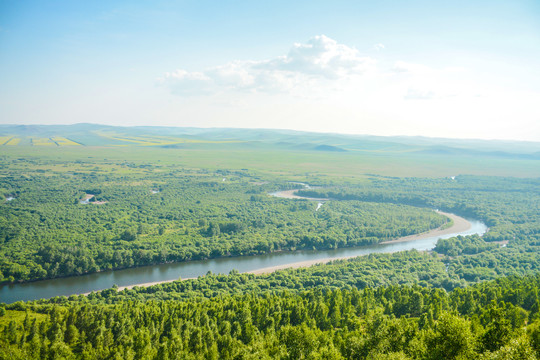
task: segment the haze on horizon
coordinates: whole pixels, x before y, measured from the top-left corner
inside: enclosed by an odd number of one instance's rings
[[[473,2],[388,1],[374,2],[341,1],[255,2],[168,1],[146,2],[117,1],[85,3],[64,1],[26,1],[0,0],[0,124],[70,124],[83,122],[125,126],[140,125],[196,127],[271,128],[335,133],[540,141],[540,3],[536,1],[495,2],[482,0]]]

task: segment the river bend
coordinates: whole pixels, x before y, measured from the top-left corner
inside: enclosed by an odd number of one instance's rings
[[[311,264],[375,253],[388,253],[415,249],[421,251],[432,250],[439,238],[448,238],[459,235],[484,234],[487,230],[487,226],[478,220],[466,219],[470,225],[469,229],[459,231],[425,236],[420,235],[406,241],[395,241],[368,246],[327,250],[300,250],[292,252],[281,252],[254,256],[232,257],[148,266],[103,272],[73,277],[52,279],[20,284],[4,285],[0,287],[0,302],[9,303],[76,294],[88,293],[109,288],[116,284],[121,288],[141,284],[149,284],[203,276],[208,272],[228,274],[231,270],[235,269],[241,272],[261,273],[289,267],[307,266]],[[271,195],[278,196],[283,194],[279,192]],[[286,195],[292,194],[289,190]]]

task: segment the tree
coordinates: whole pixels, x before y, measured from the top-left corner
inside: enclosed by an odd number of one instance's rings
[[[471,330],[471,325],[469,321],[456,315],[444,312],[435,324],[435,329],[428,331],[425,341],[427,354],[425,354],[427,359],[466,359],[471,358],[474,353],[475,342],[476,340]]]
[[[136,233],[129,229],[127,229],[121,234],[120,238],[125,241],[132,241],[136,240],[137,236]]]

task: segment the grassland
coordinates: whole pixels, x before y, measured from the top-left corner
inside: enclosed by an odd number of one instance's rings
[[[55,146],[56,144],[49,138],[30,138],[30,140],[33,146]]]
[[[12,138],[12,136],[0,136],[0,145],[3,145],[10,141]]]
[[[17,145],[19,144],[21,139],[17,138],[13,138],[9,140],[5,145]]]
[[[536,160],[483,157],[473,157],[450,155],[435,155],[415,154],[399,152],[393,153],[349,152],[343,153],[285,150],[269,146],[250,146],[246,144],[193,144],[182,148],[141,147],[135,146],[115,147],[113,151],[110,147],[56,146],[40,146],[39,155],[31,147],[21,146],[3,146],[0,150],[0,154],[12,158],[22,158],[31,159],[38,156],[42,160],[37,167],[22,163],[12,165],[18,167],[27,167],[28,172],[39,170],[61,172],[69,172],[76,171],[87,172],[96,170],[104,173],[112,171],[147,171],[143,168],[137,169],[127,163],[139,165],[173,165],[193,169],[205,168],[210,170],[229,169],[247,169],[260,172],[266,175],[309,182],[312,178],[336,178],[356,182],[359,178],[368,177],[372,174],[395,177],[447,177],[462,174],[523,177],[540,177],[540,161]],[[91,167],[82,168],[74,162],[91,164]],[[127,164],[122,166],[116,165],[123,160]]]
[[[100,137],[133,145],[146,146],[165,146],[181,144],[214,144],[237,143],[241,141],[217,141],[213,140],[191,139],[170,136],[150,135],[141,135],[137,136],[133,135],[128,135],[124,133],[120,133],[107,131],[94,131],[94,133]]]
[[[60,136],[56,136],[48,138],[40,137],[26,137],[4,136],[0,136],[0,145],[14,146],[15,145],[26,146],[24,145],[41,146],[80,146],[81,144],[67,138]]]
[[[78,146],[82,144],[80,144],[67,138],[59,136],[54,136],[56,137],[51,137],[50,140],[54,142],[57,146]]]
[[[92,163],[92,168],[103,172],[123,170],[116,165],[121,159],[136,165],[173,165],[194,169],[247,169],[261,172],[267,176],[286,177],[292,180],[305,180],[337,177],[354,181],[372,174],[397,177],[445,177],[463,174],[523,177],[540,177],[540,144],[478,141],[462,141],[445,139],[383,138],[306,133],[272,130],[163,128],[118,128],[87,124],[69,126],[0,126],[0,154],[10,157],[32,158],[37,155],[30,145],[39,148],[39,159],[49,159],[47,165],[40,161],[38,169],[46,171],[74,171],[70,161]],[[76,171],[89,171],[85,168]]]

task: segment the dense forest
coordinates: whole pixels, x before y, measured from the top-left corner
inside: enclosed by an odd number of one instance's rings
[[[40,304],[16,303],[0,309],[0,357],[12,359],[175,359],[402,359],[536,359],[540,354],[540,298],[540,277],[507,277],[446,293],[444,289],[405,285],[396,285],[371,288],[312,289],[303,291],[275,291],[237,295],[226,295],[204,299],[194,298],[181,301],[155,301],[121,300],[108,305],[101,301],[93,304],[83,297],[71,302]]]
[[[404,204],[378,203],[361,201],[329,202],[316,212],[317,203],[305,200],[278,199],[267,194],[273,190],[298,186],[284,181],[263,181],[246,171],[220,172],[163,169],[159,166],[133,166],[128,164],[121,166],[117,173],[92,170],[86,173],[11,171],[11,175],[0,178],[0,191],[13,200],[0,202],[0,243],[0,281],[15,282],[89,273],[110,269],[229,256],[252,255],[286,250],[307,249],[329,249],[371,244],[433,229],[446,224],[448,219],[428,209]]]
[[[540,229],[540,179],[526,179],[491,177],[465,176],[437,179],[407,178],[385,178],[354,186],[341,186],[332,188],[302,190],[298,192],[305,196],[330,198],[340,200],[398,204],[406,204],[415,206],[436,208],[483,220],[490,227],[490,231],[483,239],[487,241],[508,240],[523,235],[539,233]]]
[[[274,198],[267,193],[299,185],[273,179],[261,180],[261,176],[245,171],[222,171],[186,170],[127,164],[120,167],[121,172],[105,172],[101,167],[84,173],[48,172],[12,170],[10,176],[0,177],[0,190],[13,200],[1,202],[0,229],[0,282],[15,282],[89,273],[105,270],[153,264],[301,249],[327,249],[371,244],[433,229],[445,224],[449,220],[431,210],[437,208],[482,220],[491,228],[487,235],[463,251],[472,254],[493,245],[486,245],[485,241],[511,241],[516,244],[526,242],[523,237],[540,232],[540,197],[539,180],[465,176],[437,179],[394,179],[373,176],[353,185],[340,183],[336,180],[323,180],[320,189],[298,190],[305,196],[333,198],[317,211],[317,202]]]

